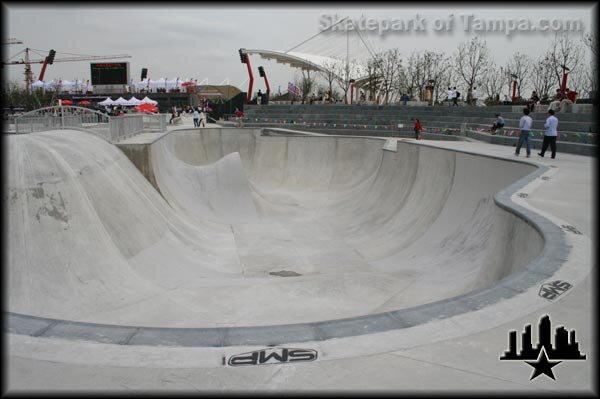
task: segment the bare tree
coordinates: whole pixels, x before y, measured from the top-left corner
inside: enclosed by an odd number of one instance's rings
[[[490,63],[487,67],[485,71],[486,78],[483,85],[488,100],[494,101],[501,93],[505,78],[503,68],[499,67],[494,64]]]
[[[581,43],[577,43],[565,32],[562,33],[557,33],[548,51],[548,56],[554,72],[555,82],[559,87],[561,85],[563,72],[563,66],[568,67],[571,73],[577,69],[583,63],[584,55]]]
[[[379,64],[381,72],[381,91],[384,97],[384,104],[389,104],[391,95],[398,90],[398,82],[402,67],[402,61],[400,51],[397,49],[391,49],[384,52],[379,60]]]
[[[365,89],[370,93],[370,96],[374,96],[377,92],[382,81],[381,61],[382,54],[376,54],[373,58],[368,59],[365,65],[366,78],[362,86]]]
[[[580,98],[589,96],[591,89],[586,72],[588,72],[583,68],[579,68],[574,71],[569,73],[569,81],[568,85],[571,90],[577,92]]]
[[[533,62],[531,78],[533,88],[542,100],[547,100],[550,96],[550,90],[555,84],[554,69],[551,61],[547,55],[546,55],[539,58]]]
[[[468,90],[472,89],[482,72],[486,70],[489,58],[489,51],[485,42],[480,41],[478,37],[474,37],[470,42],[464,42],[459,44],[457,51],[454,56],[456,70],[459,76],[465,83]]]
[[[299,87],[302,92],[302,98],[305,102],[307,98],[311,94],[315,85],[316,79],[309,73],[312,72],[308,69],[301,69],[299,77],[297,74],[295,81],[296,86]]]
[[[422,57],[418,52],[413,51],[408,58],[403,72],[404,89],[411,98],[413,98],[418,91],[419,86],[421,80],[425,74],[423,70],[423,66]]]
[[[342,61],[338,63],[334,66],[335,81],[343,92],[344,94],[344,103],[348,104],[348,94],[350,87],[357,77],[358,71],[358,64],[353,60],[347,60],[346,62]]]
[[[589,33],[584,36],[582,40],[584,44],[585,45],[591,50],[594,56],[594,57],[598,57],[599,50],[599,46],[597,34],[595,33]]]
[[[523,92],[525,91],[526,85],[528,83],[531,72],[531,66],[532,60],[526,55],[518,52],[513,55],[507,66],[509,73],[516,76],[515,80],[517,81],[517,96],[521,97]]]
[[[589,89],[587,95],[592,98],[593,93],[597,93],[598,89],[598,62],[597,64],[599,49],[598,37],[596,33],[589,33],[584,36],[583,41],[584,45],[590,50],[592,60],[590,68],[586,68],[585,73],[586,82]]]
[[[333,84],[336,80],[336,73],[340,71],[340,66],[343,61],[337,58],[330,58],[322,63],[322,65],[325,69],[325,71],[320,71],[321,76],[324,78],[327,83],[328,89],[328,95],[331,100],[333,97]]]
[[[434,104],[440,100],[440,94],[446,91],[440,88],[444,79],[445,71],[450,69],[450,58],[445,57],[443,53],[438,53],[431,51],[426,51],[423,58],[425,65],[424,72],[425,70],[425,79],[424,83],[427,84],[432,83],[434,88],[433,97]]]

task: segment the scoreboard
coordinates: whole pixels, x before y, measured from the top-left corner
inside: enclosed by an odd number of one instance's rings
[[[129,72],[129,62],[106,62],[104,63],[91,63],[91,81],[92,85],[125,85],[129,84],[130,73]]]

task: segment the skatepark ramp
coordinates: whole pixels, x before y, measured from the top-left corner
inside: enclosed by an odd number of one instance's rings
[[[3,136],[8,150],[8,176],[4,199],[8,205],[8,311],[15,314],[84,323],[145,327],[219,328],[319,322],[388,312],[463,298],[479,293],[509,278],[528,284],[549,275],[545,272],[527,270],[545,251],[545,238],[537,225],[494,199],[499,192],[538,169],[533,165],[415,144],[360,137],[261,134],[261,129],[209,129],[172,131],[147,145],[145,177],[118,147],[82,131],[67,130]],[[518,291],[505,287],[497,300]],[[522,279],[518,273],[533,273],[536,277]]]

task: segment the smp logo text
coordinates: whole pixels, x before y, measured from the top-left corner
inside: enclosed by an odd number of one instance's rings
[[[557,280],[552,282],[543,284],[540,289],[539,296],[549,300],[554,300],[572,287],[570,283],[561,280]]]
[[[316,360],[318,356],[317,351],[311,349],[285,348],[273,347],[231,356],[227,363],[230,366],[252,366],[274,364],[291,363],[312,361]]]

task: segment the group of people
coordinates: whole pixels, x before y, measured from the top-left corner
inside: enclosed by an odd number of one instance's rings
[[[557,89],[554,97],[552,102],[550,102],[548,108],[556,112],[572,112],[572,107],[575,102],[578,94],[574,91],[572,91],[567,87],[564,92],[560,89]]]
[[[181,113],[184,112],[188,114],[192,114],[193,124],[194,122],[194,127],[205,127],[205,120],[207,121],[206,113],[208,109],[207,108],[207,102],[202,101],[203,106],[198,106],[194,107],[190,106],[186,106],[185,109],[178,109],[177,107],[173,106],[171,110],[171,117],[168,124],[174,124],[177,118],[181,117]]]
[[[544,126],[545,130],[541,150],[538,155],[543,158],[548,148],[550,146],[551,154],[551,158],[554,159],[556,155],[556,143],[557,137],[558,119],[555,115],[554,110],[550,109],[548,111],[548,117],[545,122]],[[530,134],[533,121],[529,115],[530,111],[529,107],[523,109],[523,115],[520,120],[519,124],[520,134],[518,142],[515,151],[515,155],[519,156],[521,147],[525,142],[526,146],[526,157],[530,158],[531,152]]]
[[[551,153],[551,158],[554,159],[556,155],[556,144],[557,136],[558,120],[553,109],[548,109],[548,118],[547,118],[544,125],[545,130],[542,145],[541,152],[537,154],[543,158],[549,146],[550,147]],[[516,143],[515,155],[519,156],[521,148],[526,143],[526,157],[530,158],[531,152],[531,145],[530,134],[533,120],[529,115],[531,111],[529,106],[523,109],[523,115],[520,119],[519,124],[520,135],[517,144]],[[492,126],[491,133],[493,135],[500,129],[504,127],[505,122],[500,114],[495,114],[497,119]]]
[[[458,102],[461,97],[461,93],[457,89],[456,87],[448,87],[447,96],[448,106],[458,106]],[[477,88],[473,86],[473,88],[469,90],[466,101],[467,104],[477,104],[478,96]]]
[[[199,126],[205,127],[205,125],[204,121],[206,118],[204,111],[204,108],[199,107],[195,107],[192,113],[194,125],[194,127],[201,127]]]

